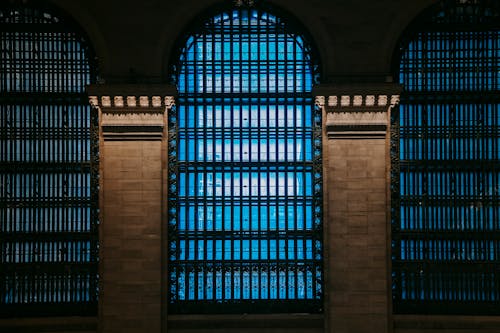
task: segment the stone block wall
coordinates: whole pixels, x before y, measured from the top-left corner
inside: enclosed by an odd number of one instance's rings
[[[164,201],[164,178],[166,166],[166,112],[172,105],[172,96],[163,97],[172,90],[169,86],[119,85],[97,85],[89,87],[90,103],[99,108],[100,142],[100,193],[101,223],[99,232],[100,248],[99,333],[127,333],[138,332],[161,333],[164,319],[163,311],[164,287],[163,271],[165,264],[163,259]]]
[[[319,86],[315,91],[317,105],[323,109],[324,136],[323,143],[324,177],[324,227],[326,291],[326,332],[337,333],[391,333],[390,279],[389,218],[388,212],[389,194],[389,128],[390,110],[398,102],[400,86],[388,84],[345,84],[339,85]]]
[[[161,141],[146,142],[136,141],[105,141],[101,148],[102,160],[102,224],[100,230],[101,273],[100,308],[101,332],[160,332],[161,314],[161,202],[162,191],[161,170]]]
[[[329,224],[327,238],[329,253],[327,264],[329,304],[328,311],[330,332],[347,333],[360,332],[388,332],[388,312],[389,308],[387,243],[386,234],[387,223],[386,208],[386,142],[382,139],[351,139],[328,142],[324,153],[328,155],[328,162],[325,169],[328,174],[326,207],[328,215],[324,222]]]

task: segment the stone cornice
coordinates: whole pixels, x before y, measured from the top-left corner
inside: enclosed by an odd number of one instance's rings
[[[89,94],[89,103],[100,110],[100,117],[99,121],[102,135],[105,140],[157,140],[162,138],[166,120],[166,112],[174,106],[175,102],[175,87],[164,85],[92,85],[87,87],[87,91]]]
[[[101,96],[91,95],[89,98],[89,102],[92,106],[101,108],[105,112],[131,113],[162,112],[163,109],[170,109],[175,104],[175,100],[174,96],[153,96],[141,95],[137,96],[133,95],[105,95]]]
[[[149,112],[145,109],[167,108],[168,109],[173,106],[177,92],[175,87],[171,85],[155,85],[133,84],[96,84],[87,86],[87,92],[89,96],[89,101],[91,105],[104,109],[108,112]]]
[[[399,94],[401,90],[401,86],[393,84],[382,84],[342,84],[316,87],[313,92],[316,95],[315,104],[324,110],[325,116],[324,124],[329,138],[367,138],[365,137],[381,138],[385,137],[387,129],[390,123],[390,109],[399,104]]]

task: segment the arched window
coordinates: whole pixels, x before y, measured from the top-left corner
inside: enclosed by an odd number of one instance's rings
[[[321,114],[314,107],[311,91],[317,69],[310,46],[305,37],[294,28],[288,17],[275,16],[271,11],[243,6],[223,9],[204,17],[185,39],[174,72],[179,95],[176,110],[170,114],[170,134],[169,157],[170,176],[169,197],[169,309],[170,313],[195,312],[320,312],[322,305],[322,245]]]
[[[88,99],[84,91],[86,85],[94,81],[95,71],[88,43],[70,21],[54,9],[43,7],[40,1],[13,1],[0,4],[0,43],[1,47],[0,68],[0,194],[0,316],[95,314],[97,303],[97,217],[96,138],[96,116],[88,105]]]
[[[500,18],[499,3],[495,1],[463,0],[442,1],[420,16],[402,41],[398,61],[399,80],[404,85],[399,114],[394,116],[393,126],[395,159],[392,182],[393,290],[394,310],[399,313],[499,314],[500,290],[500,80]]]

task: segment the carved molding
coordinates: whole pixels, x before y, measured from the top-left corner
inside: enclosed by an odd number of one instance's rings
[[[321,108],[323,108],[325,104],[325,96],[316,96],[315,99],[315,105]]]
[[[163,112],[137,112],[137,110],[133,112],[122,112],[115,110],[106,112],[104,110],[101,114],[101,126],[163,126]]]
[[[320,96],[316,96],[316,103],[319,107],[321,102],[323,107],[325,107],[327,112],[334,112],[337,110],[342,109],[353,112],[361,112],[368,109],[375,109],[386,110],[387,107],[395,107],[399,102],[399,94],[391,95],[380,94],[378,95],[359,95],[340,95]]]
[[[120,95],[114,96],[104,95],[102,96],[89,96],[89,102],[92,106],[97,107],[110,112],[162,112],[171,108],[175,104],[175,100],[174,96],[166,96],[163,98],[160,96],[124,96]],[[150,111],[144,111],[147,109],[155,109]]]
[[[390,109],[397,105],[399,101],[399,95],[365,95],[358,94],[354,95],[332,95],[327,97],[319,96],[319,100],[327,100],[326,104],[323,107],[326,118],[324,124],[327,132],[328,138],[354,138],[369,137],[373,138],[380,137],[385,137],[387,129],[390,125]]]
[[[324,124],[328,138],[385,138],[387,130],[390,125],[390,110],[399,103],[399,92],[401,88],[399,85],[389,84],[365,84],[353,85],[334,85],[327,87],[323,86],[315,89],[316,96],[315,100],[318,107],[322,108],[324,115]]]
[[[235,6],[239,7],[246,6],[251,7],[255,5],[255,0],[234,0],[234,2]]]
[[[388,124],[388,112],[373,112],[375,111],[357,112],[335,111],[333,112],[328,112],[326,115],[326,124],[347,125],[384,125]]]
[[[160,95],[159,92],[173,93],[171,87],[161,86],[155,85],[151,86],[119,85],[95,85],[88,87],[89,97],[89,102],[92,106],[100,109],[99,113],[100,117],[99,122],[102,135],[105,140],[157,140],[163,137],[164,128],[166,125],[166,114],[175,104],[175,99],[174,95]]]

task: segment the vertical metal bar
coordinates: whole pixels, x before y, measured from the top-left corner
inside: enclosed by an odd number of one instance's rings
[[[203,241],[205,260],[209,250],[208,241],[211,236],[211,258],[222,258],[222,263],[213,265],[204,260],[207,274],[206,287],[211,295],[199,302],[219,307],[215,299],[230,296],[230,302],[221,306],[228,309],[238,304],[249,309],[245,302],[255,298],[277,305],[272,289],[279,287],[276,296],[291,300],[298,297],[299,273],[293,266],[298,260],[298,238],[306,240],[299,243],[305,253],[303,261],[313,258],[314,247],[318,245],[310,238],[311,246],[307,246],[311,230],[297,230],[297,220],[292,227],[289,211],[298,212],[297,188],[291,193],[291,185],[301,186],[302,221],[311,221],[314,209],[310,208],[312,192],[303,181],[300,185],[291,175],[298,175],[299,169],[308,186],[312,186],[311,154],[303,154],[301,161],[290,155],[295,149],[287,144],[303,142],[301,149],[312,150],[306,144],[314,145],[312,129],[298,131],[299,137],[284,126],[295,126],[296,120],[288,121],[288,105],[302,105],[301,110],[306,109],[302,99],[296,100],[291,90],[296,84],[288,86],[288,75],[306,75],[308,63],[298,63],[295,54],[292,60],[286,55],[288,39],[282,22],[258,10],[238,8],[215,16],[205,22],[205,30],[197,34],[206,48],[211,45],[212,59],[205,51],[200,59],[180,65],[179,82],[187,72],[200,73],[194,77],[194,86],[181,86],[179,100],[183,102],[182,110],[203,110],[205,124],[196,133],[196,139],[203,141],[205,157],[191,164],[191,168],[204,177],[203,194],[194,198],[194,206],[203,207],[204,219],[208,216],[208,207],[212,207],[215,229],[209,231],[206,221],[204,227],[189,235],[179,231],[177,237],[184,237],[187,243]],[[190,303],[172,294],[171,304],[178,309]],[[191,260],[178,257],[170,265],[180,268]],[[194,178],[182,178],[179,187],[189,187]],[[309,278],[315,279],[317,266],[313,264]],[[267,44],[265,53],[260,52],[263,40]],[[197,91],[198,80],[203,83],[203,91]],[[218,196],[218,190],[225,195],[224,202]],[[226,145],[226,138],[231,138],[232,147]],[[187,133],[189,140],[194,140],[194,133]],[[227,62],[234,73],[227,73]],[[225,104],[232,110],[227,114]],[[226,59],[228,50],[232,59]],[[269,46],[273,46],[272,59]],[[229,122],[233,128],[225,128]],[[276,93],[283,94],[280,100]],[[229,196],[226,186],[231,188]],[[258,113],[261,119],[254,119]],[[224,125],[224,133],[219,127]],[[229,210],[220,205],[228,205]],[[306,298],[317,296],[308,294]],[[209,117],[212,125],[207,124]],[[222,116],[231,118],[218,119]],[[188,44],[186,52],[190,52]],[[229,221],[231,229],[227,229]]]
[[[446,61],[451,71],[439,76],[427,92],[420,90],[420,95],[408,93],[401,106],[402,132],[400,144],[406,152],[412,146],[411,135],[406,139],[402,131],[407,128],[413,133],[423,132],[429,146],[424,146],[424,160],[415,155],[408,162],[407,170],[413,169],[423,177],[424,197],[408,188],[407,173],[402,169],[398,176],[406,187],[401,194],[410,196],[404,201],[416,206],[409,209],[410,215],[400,217],[417,221],[424,217],[426,233],[422,235],[394,219],[393,224],[402,226],[402,230],[394,229],[393,234],[401,245],[406,244],[398,239],[405,233],[414,244],[422,244],[415,250],[426,257],[421,283],[410,284],[409,301],[416,302],[417,306],[413,311],[428,311],[430,302],[438,299],[451,312],[462,312],[471,309],[473,302],[476,313],[488,313],[488,303],[499,299],[482,297],[485,293],[491,295],[494,286],[487,281],[498,268],[499,262],[486,254],[483,230],[492,236],[490,226],[495,219],[491,213],[497,211],[499,204],[490,188],[498,185],[498,180],[492,181],[490,175],[498,177],[499,169],[486,151],[494,145],[490,137],[498,137],[498,127],[489,126],[480,119],[487,121],[489,110],[481,107],[483,90],[496,91],[496,83],[489,85],[490,78],[498,74],[489,72],[488,64],[496,62],[496,54],[486,51],[491,44],[484,41],[489,38],[497,39],[498,32],[483,32],[476,26],[471,31],[466,31],[468,20],[461,25],[462,32],[450,30],[445,33],[421,32],[417,41],[426,41],[428,55],[439,54],[438,58],[429,57],[428,61]],[[422,64],[424,73],[428,73],[425,68],[436,70],[436,65],[419,60],[414,51],[421,42],[410,42],[403,54],[400,67],[402,82],[412,88],[411,68]],[[414,106],[427,104],[429,116],[422,124],[407,122],[404,112],[411,111]],[[395,252],[398,265],[394,265],[397,277],[415,264],[407,257],[401,257],[401,252]],[[401,289],[403,281],[399,280],[395,285],[396,298],[403,298]],[[437,86],[453,93],[440,100],[441,92],[435,90]],[[397,311],[407,311],[402,301],[395,305]],[[498,122],[498,114],[490,118]],[[439,112],[439,117],[432,116],[432,112]],[[427,200],[429,195],[437,196],[431,200]],[[485,128],[491,128],[494,132],[487,132]],[[491,243],[499,244],[495,237]],[[485,260],[489,261],[487,265],[480,264]],[[482,273],[467,273],[474,270]],[[469,239],[472,231],[474,240]],[[441,24],[446,25],[448,21],[444,20]],[[462,6],[475,6],[473,3]],[[444,60],[446,54],[450,55]]]
[[[2,172],[2,177],[7,177],[13,194],[8,205],[15,205],[16,201],[24,201],[24,207],[17,206],[10,215],[5,215],[8,220],[3,226],[2,233],[13,240],[10,244],[19,244],[15,249],[11,245],[13,262],[7,264],[2,262],[2,278],[19,290],[18,296],[11,299],[19,310],[12,309],[7,311],[19,311],[17,315],[26,315],[38,309],[55,314],[63,314],[68,312],[67,308],[63,307],[46,310],[43,303],[57,300],[78,305],[74,299],[68,298],[79,286],[71,281],[73,275],[57,275],[56,271],[64,267],[74,243],[70,240],[79,236],[71,232],[75,230],[68,225],[72,219],[68,214],[71,206],[66,202],[61,205],[63,197],[60,188],[62,178],[67,174],[74,182],[79,172],[74,169],[83,168],[87,162],[84,155],[75,161],[68,159],[69,149],[75,140],[75,134],[64,129],[64,125],[60,120],[61,100],[68,101],[68,105],[81,103],[85,104],[85,92],[66,89],[62,81],[64,73],[67,69],[62,66],[61,46],[63,33],[64,21],[45,23],[46,18],[34,20],[33,16],[45,14],[43,10],[37,11],[25,7],[19,9],[20,15],[17,19],[26,30],[1,35],[2,45],[9,45],[12,50],[10,59],[12,71],[6,76],[9,82],[5,93],[28,92],[21,102],[12,94],[13,125],[10,130],[17,134],[1,146],[9,147],[12,152],[8,161],[9,165],[7,173]],[[68,193],[71,200],[78,201],[82,204],[86,201],[84,192],[76,193]],[[41,33],[38,22],[49,28],[54,26],[54,31]],[[54,234],[64,235],[66,241],[52,241]],[[17,234],[17,230],[26,232],[29,236],[26,240]],[[70,43],[75,44],[83,43],[73,34]],[[2,17],[3,24],[13,24],[9,17]],[[11,273],[18,268],[18,263],[26,263],[18,273]],[[68,92],[82,93],[74,99]],[[68,70],[67,75],[78,76],[74,71]],[[37,241],[27,241],[36,234]],[[79,62],[86,63],[89,59],[81,58]],[[83,260],[77,260],[74,264],[79,265]],[[53,95],[43,94],[50,91]],[[2,308],[6,305],[2,299]],[[25,313],[24,309],[33,309]],[[50,267],[59,267],[54,270]]]

